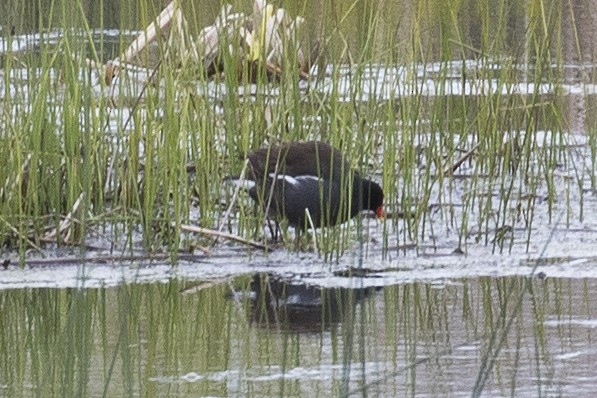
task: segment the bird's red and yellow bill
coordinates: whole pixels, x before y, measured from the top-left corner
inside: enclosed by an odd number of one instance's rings
[[[375,213],[378,219],[379,218],[383,218],[385,217],[385,213],[383,207],[384,206],[380,206],[376,209]]]

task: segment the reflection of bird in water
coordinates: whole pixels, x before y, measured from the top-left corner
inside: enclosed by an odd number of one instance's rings
[[[350,321],[353,317],[355,306],[379,288],[350,289],[346,288],[323,288],[301,284],[268,274],[254,274],[251,284],[251,290],[254,294],[252,298],[251,313],[251,321],[259,325],[280,329],[302,332],[316,332],[341,322]]]

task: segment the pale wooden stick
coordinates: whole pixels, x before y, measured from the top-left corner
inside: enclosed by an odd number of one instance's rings
[[[237,184],[236,188],[233,195],[231,202],[223,218],[217,231],[221,233],[228,219],[230,214],[231,214],[232,208],[236,201],[241,188],[240,184]],[[247,159],[239,177],[240,181],[244,180],[247,168],[249,162]],[[213,244],[217,243],[217,237],[216,239]]]
[[[453,174],[458,168],[463,163],[474,154],[474,153],[480,145],[481,144],[477,144],[467,152],[459,159],[453,164],[448,166],[444,171],[444,175],[448,176],[449,175]]]
[[[206,228],[190,225],[180,224],[180,229],[187,232],[191,232],[198,233],[210,236],[221,237],[230,240],[245,244],[258,249],[263,250],[268,250],[268,248],[264,245],[254,241],[245,239],[239,236]]]
[[[73,220],[73,216],[77,211],[82,201],[85,197],[85,192],[81,192],[81,193],[75,202],[71,211],[67,214],[65,218],[59,225],[59,226],[44,236],[43,240],[52,240],[56,238],[60,234],[61,234],[71,226]]]
[[[150,43],[154,40],[158,33],[165,29],[170,24],[175,13],[175,5],[176,1],[172,0],[167,7],[163,9],[154,22],[149,25],[142,34],[139,35],[131,44],[119,59],[120,59],[124,62],[129,62]]]
[[[316,231],[310,212],[308,208],[305,208],[305,214],[306,216],[312,231],[312,238],[314,246],[317,250],[318,254],[318,256],[321,256],[321,253],[318,244],[317,245]]]
[[[44,253],[40,247],[36,245],[33,241],[19,232],[20,231],[3,218],[0,215],[0,221],[7,225],[10,230],[12,230],[15,234],[19,236],[26,241],[32,247],[36,250],[43,255]]]

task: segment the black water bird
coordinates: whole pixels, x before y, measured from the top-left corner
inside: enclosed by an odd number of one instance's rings
[[[331,226],[345,222],[354,217],[362,210],[373,210],[378,217],[383,217],[383,191],[380,185],[373,181],[361,177],[359,173],[351,169],[344,155],[337,149],[326,143],[318,141],[307,141],[264,147],[249,154],[245,179],[236,181],[247,190],[252,199],[264,208],[268,217],[275,220],[286,219],[289,225],[296,227],[299,231],[309,228],[317,228]]]

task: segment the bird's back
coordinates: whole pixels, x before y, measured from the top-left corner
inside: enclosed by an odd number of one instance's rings
[[[261,148],[251,153],[249,158],[251,177],[258,181],[269,177],[273,174],[295,177],[300,176],[314,176],[329,180],[338,179],[343,174],[347,175],[350,171],[349,165],[340,152],[326,143],[318,141],[308,141]]]

